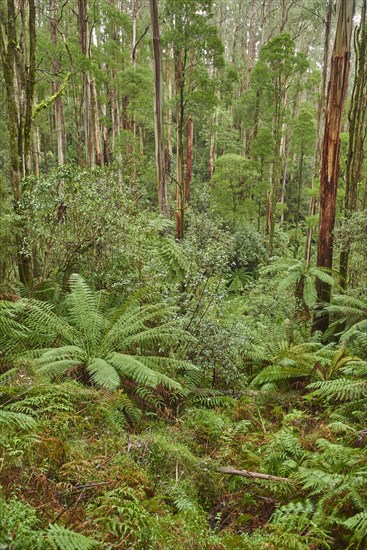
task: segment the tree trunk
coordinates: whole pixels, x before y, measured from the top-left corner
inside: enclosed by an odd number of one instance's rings
[[[167,55],[166,67],[167,105],[167,136],[166,159],[166,173],[171,175],[172,153],[172,109],[171,105],[172,99],[172,73],[171,60],[172,62],[171,48],[168,48]]]
[[[29,52],[28,56],[28,60],[24,60],[26,77],[25,96],[25,117],[23,130],[24,136],[24,148],[25,170],[25,174],[28,175],[32,173],[32,143],[33,109],[36,75],[36,12],[34,0],[28,0],[28,48]],[[26,55],[27,50],[26,48],[22,55]],[[24,3],[21,12],[23,15]]]
[[[216,106],[212,115],[211,125],[210,142],[210,147],[209,170],[209,175],[212,179],[214,172],[216,156],[216,131],[218,123],[218,109]]]
[[[34,145],[33,164],[33,173],[38,177],[40,174],[39,160],[40,158],[40,141],[39,128],[38,126],[34,126],[33,131],[33,136],[34,134],[33,141]]]
[[[320,96],[318,104],[317,121],[317,143],[314,161],[314,180],[319,177],[324,125],[325,111],[325,105],[327,82],[327,73],[329,57],[331,23],[333,7],[333,0],[328,0],[327,12],[325,21],[324,38],[323,63],[322,78]],[[313,230],[310,226],[307,231],[306,237],[305,258],[307,265],[309,264],[311,256],[311,250]],[[317,201],[315,197],[312,197],[310,201],[309,213],[310,217],[316,214],[317,206]],[[311,189],[313,186],[314,181],[311,182]]]
[[[185,190],[185,201],[187,205],[189,203],[190,195],[190,191],[193,168],[193,133],[194,131],[192,114],[190,113],[188,117],[187,126],[187,131],[186,136],[187,134],[186,155],[186,167]]]
[[[103,156],[101,142],[101,133],[99,112],[96,85],[95,78],[92,78],[91,83],[91,92],[90,96],[91,98],[92,120],[93,127],[92,130],[94,135],[93,138],[94,149],[95,159],[95,165],[102,167],[104,158]]]
[[[283,118],[284,91],[281,77],[279,76],[275,78],[274,95],[274,110],[273,125],[274,147],[274,158],[272,166],[272,175],[269,208],[270,223],[269,232],[269,251],[272,252],[273,246],[275,228],[276,218],[276,206],[279,196],[280,169],[281,165],[282,122]]]
[[[150,8],[152,31],[153,47],[154,69],[154,106],[155,138],[156,167],[158,187],[158,201],[160,213],[164,216],[168,216],[168,203],[166,179],[165,150],[164,138],[163,97],[162,60],[162,50],[160,38],[157,0],[150,0]]]
[[[94,141],[95,137],[94,112],[95,107],[94,107],[92,94],[93,86],[89,70],[86,70],[83,76],[83,111],[84,123],[85,145],[86,163],[89,168],[95,166],[95,145]],[[79,42],[82,55],[88,60],[90,57],[89,29],[88,22],[88,11],[87,0],[78,0],[78,22]]]
[[[185,194],[184,165],[183,161],[184,153],[183,135],[184,117],[184,110],[185,106],[184,99],[184,87],[185,83],[184,68],[186,65],[182,58],[182,51],[177,47],[174,52],[176,99],[176,149],[177,147],[176,156],[176,239],[179,240],[183,239],[184,228]],[[184,55],[186,56],[186,51]]]
[[[5,87],[10,159],[10,179],[14,203],[15,212],[19,213],[19,203],[22,197],[21,184],[21,177],[32,172],[32,150],[31,146],[33,130],[33,108],[36,68],[36,59],[35,54],[36,46],[35,5],[34,0],[29,0],[28,7],[28,19],[27,21],[24,1],[16,9],[14,0],[7,0],[7,13],[0,12],[0,50]],[[32,280],[32,260],[29,252],[24,252],[24,240],[26,236],[26,229],[20,220],[19,232],[17,236],[17,261],[20,280],[26,288],[30,288]],[[18,41],[17,30],[17,17],[20,13],[21,20],[21,36]]]
[[[353,87],[350,107],[348,115],[349,125],[349,137],[345,179],[346,181],[346,186],[344,206],[344,217],[348,218],[357,208],[358,185],[362,177],[362,169],[364,157],[364,145],[366,134],[367,87],[367,57],[366,53],[367,43],[366,12],[366,0],[364,0],[362,10],[360,23],[355,32],[355,78]],[[341,238],[342,243],[342,247],[340,255],[340,284],[344,289],[347,285],[349,260],[352,241],[348,240],[344,231]]]
[[[333,51],[332,55],[325,126],[323,145],[320,181],[320,213],[317,266],[332,269],[333,251],[333,233],[335,220],[337,189],[340,160],[340,137],[342,114],[348,85],[351,45],[351,39],[354,9],[354,2],[340,0],[339,7],[337,26]],[[329,303],[331,290],[328,284],[317,280],[317,292],[319,302]],[[314,319],[313,330],[326,330],[329,323],[328,315]]]
[[[281,176],[281,191],[280,202],[282,207],[279,225],[282,227],[284,222],[284,210],[286,190],[287,178],[287,161],[289,141],[288,136],[285,132],[285,124],[283,123],[282,127],[282,131],[280,153],[282,165]]]
[[[58,164],[59,166],[63,165],[65,161],[64,156],[63,124],[62,100],[59,94],[55,101],[54,109],[55,117],[55,126],[57,141],[57,152]],[[57,41],[57,7],[56,0],[50,0],[50,18],[51,38],[51,42],[55,50],[56,49]],[[57,76],[59,69],[59,64],[56,51],[53,52],[52,67],[52,73],[53,77],[52,82],[52,94],[55,95],[59,90],[59,85],[57,81]]]
[[[188,118],[186,128],[186,166],[185,189],[185,200],[186,206],[189,202],[190,196],[190,191],[193,168],[193,137],[194,133],[193,118],[191,111],[188,115]],[[192,81],[192,74],[194,63],[194,52],[195,51],[191,50],[190,57],[190,63],[189,76],[191,83]],[[189,87],[189,91],[192,91],[192,86],[190,83]]]
[[[109,165],[110,163],[111,158],[109,140],[109,134],[107,126],[104,123],[103,128],[102,134],[103,148],[103,164],[105,165]],[[104,118],[105,119],[107,119],[107,106],[104,102],[101,107],[101,111]]]
[[[251,5],[250,11],[249,28],[249,33],[247,55],[246,83],[246,90],[248,90],[250,86],[250,77],[253,66],[255,60],[256,46],[255,21],[256,11],[256,4],[257,0],[252,0]]]

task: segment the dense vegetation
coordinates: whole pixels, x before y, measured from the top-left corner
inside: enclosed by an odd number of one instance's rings
[[[337,0],[209,0],[65,0],[0,0],[0,124],[1,128],[0,235],[0,548],[5,550],[172,549],[318,550],[367,547],[367,369],[366,166],[367,48],[366,0]]]

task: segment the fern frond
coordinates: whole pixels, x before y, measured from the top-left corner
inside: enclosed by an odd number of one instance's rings
[[[169,388],[169,389],[182,390],[182,385],[168,377],[149,368],[139,358],[124,354],[117,353],[113,353],[110,359],[110,363],[116,368],[119,373],[139,384],[146,385],[146,386],[155,387],[160,384]]]
[[[70,275],[69,283],[71,291],[67,298],[68,310],[68,314],[72,325],[77,328],[80,333],[82,333],[85,339],[94,343],[99,341],[105,329],[106,323],[104,316],[100,313],[96,295],[90,288],[81,276],[77,274]]]
[[[210,409],[218,407],[224,407],[226,404],[227,398],[218,390],[211,389],[207,388],[195,388],[191,393],[189,397],[190,401],[192,405]]]
[[[128,419],[132,420],[134,422],[139,422],[142,416],[141,410],[135,406],[130,398],[124,393],[120,392],[118,397],[117,404],[118,409],[122,411],[126,415]]]
[[[359,513],[344,521],[343,524],[346,527],[356,533],[359,539],[363,538],[367,536],[367,512],[365,511]]]
[[[47,364],[54,361],[58,361],[66,359],[77,358],[82,362],[85,357],[85,353],[83,349],[78,346],[71,345],[67,345],[57,348],[51,348],[44,351],[38,350],[41,355],[36,359],[36,364],[39,365]]]
[[[189,262],[187,258],[180,245],[172,239],[166,238],[160,239],[160,246],[156,249],[164,262],[177,276],[182,275],[189,270]]]
[[[0,385],[1,385],[7,382],[14,376],[15,376],[18,371],[18,368],[15,368],[15,367],[8,370],[4,373],[0,374]]]
[[[307,387],[313,391],[308,396],[309,399],[314,397],[321,398],[328,400],[347,401],[355,401],[367,396],[367,381],[361,380],[353,380],[345,378],[338,378],[340,379],[329,380],[311,383]]]
[[[156,371],[162,372],[162,368],[166,371],[175,373],[184,377],[189,386],[193,387],[199,384],[202,374],[199,368],[188,361],[176,359],[170,357],[148,356],[143,355],[138,357],[142,363]]]
[[[168,346],[172,346],[176,344],[180,341],[185,344],[192,343],[196,341],[194,337],[185,331],[171,326],[167,324],[148,329],[145,326],[144,329],[124,339],[122,343],[124,345],[117,346],[117,349],[121,348],[128,349],[132,346],[148,346],[160,344]]]
[[[35,428],[37,424],[36,420],[29,415],[23,413],[15,412],[1,408],[0,409],[0,425],[4,427],[15,427],[20,428],[24,430],[29,430]]]
[[[335,285],[335,281],[333,277],[327,272],[320,268],[314,267],[312,269],[312,273],[316,278],[332,287],[333,286]]]
[[[96,547],[97,542],[91,538],[75,532],[57,524],[51,524],[46,531],[47,539],[55,550],[90,550]]]
[[[294,286],[298,281],[300,276],[299,273],[295,272],[296,273],[290,273],[285,277],[283,279],[278,286],[278,292],[282,292],[288,288]]]
[[[312,308],[315,304],[317,301],[317,292],[315,284],[315,280],[311,278],[307,278],[304,283],[303,299],[308,308]]]
[[[80,361],[72,359],[63,359],[65,360],[52,361],[45,364],[41,364],[37,369],[37,372],[46,376],[52,379],[59,376],[64,374],[71,368],[80,366]],[[37,367],[37,362],[35,366]]]
[[[116,389],[120,384],[120,378],[115,368],[103,359],[99,358],[94,358],[87,366],[87,371],[90,375],[91,379],[97,386],[112,390]]]
[[[114,315],[114,322],[105,334],[101,342],[101,346],[105,349],[111,350],[114,346],[121,346],[126,338],[133,335],[137,332],[141,331],[147,328],[146,325],[156,321],[166,315],[171,311],[169,307],[161,304],[149,305],[141,307],[137,304],[133,304],[129,309],[125,311],[123,310],[118,318]]]
[[[306,377],[311,375],[311,369],[307,371],[303,367],[299,367],[281,366],[272,365],[262,370],[254,379],[251,383],[251,386],[257,386],[265,383],[270,382],[289,379],[300,377]]]

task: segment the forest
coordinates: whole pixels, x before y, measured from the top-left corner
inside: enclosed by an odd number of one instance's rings
[[[367,16],[366,0],[0,0],[0,535],[0,550],[206,550],[351,550],[367,548]]]

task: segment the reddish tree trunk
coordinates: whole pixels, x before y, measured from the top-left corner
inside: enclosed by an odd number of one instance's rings
[[[333,0],[328,0],[328,4],[324,30],[324,41],[323,64],[322,78],[320,96],[318,104],[317,121],[317,143],[314,161],[314,180],[319,177],[321,153],[322,153],[322,143],[324,124],[324,115],[327,81],[327,72],[329,56],[330,37],[331,23],[333,7]],[[309,227],[306,235],[305,260],[308,265],[311,257],[311,250],[313,230],[312,227]],[[312,197],[310,201],[309,214],[312,216],[316,214],[317,208],[317,201],[315,197]],[[311,182],[311,189],[313,186],[314,181]]]
[[[340,135],[343,109],[348,86],[348,81],[350,61],[351,41],[354,7],[354,2],[346,0],[341,0],[339,6],[338,19],[331,64],[330,78],[328,87],[327,110],[325,122],[320,180],[320,215],[317,266],[331,269],[333,256],[333,233],[335,221],[336,203],[340,158]],[[330,302],[330,286],[318,280],[317,286],[318,300],[322,302]],[[315,320],[313,330],[326,330],[329,322],[327,315]]]

